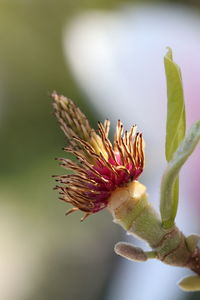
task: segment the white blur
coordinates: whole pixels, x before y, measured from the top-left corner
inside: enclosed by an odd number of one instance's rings
[[[117,119],[121,119],[127,129],[133,124],[137,123],[139,131],[143,131],[146,142],[146,165],[145,174],[141,181],[147,184],[150,199],[158,209],[159,193],[159,187],[161,175],[166,165],[164,151],[166,112],[166,90],[163,60],[168,45],[173,49],[174,59],[180,66],[182,71],[186,103],[188,127],[200,117],[200,16],[197,12],[190,10],[183,6],[137,5],[139,6],[125,6],[116,11],[109,12],[99,11],[90,11],[76,17],[64,32],[63,37],[64,52],[67,62],[71,67],[77,81],[87,95],[90,102],[105,118],[110,118],[114,127]],[[146,263],[135,264],[122,260],[109,291],[106,300],[136,299],[141,300],[147,299],[152,300],[177,300],[184,297],[184,293],[178,289],[175,283],[184,275],[188,274],[187,270],[169,267],[153,260]],[[177,224],[186,234],[199,231],[198,211],[200,207],[199,200],[200,188],[198,182],[200,151],[199,146],[181,173],[180,202],[177,220]]]

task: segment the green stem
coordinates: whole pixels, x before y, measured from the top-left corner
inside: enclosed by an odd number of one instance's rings
[[[147,242],[153,251],[153,258],[156,252],[156,258],[167,264],[175,266],[188,267],[200,275],[200,268],[199,264],[200,260],[200,251],[197,247],[192,250],[188,247],[186,238],[180,230],[175,225],[170,228],[166,229],[163,226],[160,217],[147,199],[146,189],[143,185],[136,181],[134,181],[124,188],[120,188],[115,191],[110,198],[108,207],[112,214],[115,222],[119,224],[129,233],[140,238]]]

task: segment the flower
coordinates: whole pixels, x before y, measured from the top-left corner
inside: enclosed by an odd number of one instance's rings
[[[58,185],[54,188],[59,190],[60,199],[75,206],[66,213],[67,214],[80,210],[86,213],[81,221],[91,214],[99,211],[107,206],[111,194],[116,188],[125,186],[130,182],[138,179],[144,168],[144,141],[141,133],[136,133],[136,126],[132,126],[129,132],[123,133],[123,124],[118,119],[114,140],[114,145],[112,145],[108,137],[110,125],[109,120],[105,120],[104,124],[98,122],[98,133],[91,127],[86,117],[74,103],[69,99],[55,92],[52,94],[54,111],[61,128],[68,139],[69,146],[64,148],[65,151],[73,154],[77,160],[76,162],[66,158],[58,158],[62,167],[73,170],[73,174],[54,176],[61,185]]]

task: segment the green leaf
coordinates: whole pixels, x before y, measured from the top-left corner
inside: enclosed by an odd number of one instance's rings
[[[167,110],[166,138],[165,148],[166,160],[169,162],[172,158],[174,153],[183,139],[185,135],[186,122],[185,119],[185,108],[183,90],[181,72],[179,67],[173,60],[172,54],[172,50],[168,47],[168,51],[164,58],[165,71],[166,75],[167,87],[167,95],[168,99]],[[172,188],[172,201],[165,205],[171,205],[171,210],[169,211],[173,214],[169,218],[170,220],[175,218],[177,210],[178,205],[179,191],[179,181],[178,176]],[[166,226],[171,226],[171,223]]]
[[[174,221],[176,214],[176,208],[174,204],[174,186],[177,177],[182,166],[186,161],[189,156],[191,155],[194,150],[200,139],[200,120],[193,124],[188,134],[184,140],[180,145],[177,150],[174,154],[172,159],[169,163],[163,175],[161,183],[160,209],[160,210],[164,228],[169,228],[174,225]]]
[[[181,72],[179,67],[173,60],[172,54],[172,50],[168,47],[168,51],[164,58],[165,71],[166,75],[167,87],[167,95],[168,99],[167,110],[166,138],[166,143],[165,148],[167,162],[171,160],[174,153],[183,139],[185,135],[186,122],[185,119],[185,108],[183,90]]]

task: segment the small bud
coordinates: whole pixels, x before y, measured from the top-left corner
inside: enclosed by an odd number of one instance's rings
[[[178,284],[181,289],[185,291],[191,292],[192,291],[200,291],[200,276],[188,276],[190,277],[186,277],[181,280]]]
[[[200,235],[194,234],[191,235],[186,238],[187,245],[190,251],[193,252],[197,246],[197,245],[200,240]]]
[[[121,256],[130,260],[136,261],[139,262],[146,261],[148,258],[144,251],[141,248],[137,247],[134,246],[128,243],[120,242],[116,244],[114,248],[115,253]]]

